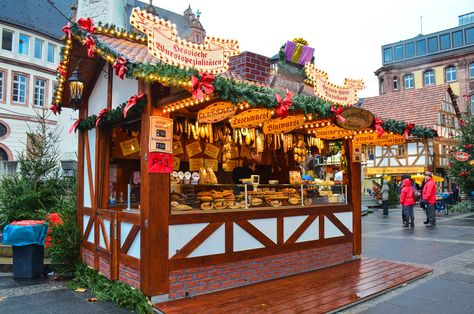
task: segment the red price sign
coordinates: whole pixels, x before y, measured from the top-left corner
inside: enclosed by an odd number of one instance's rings
[[[171,173],[173,170],[173,155],[171,154],[160,153],[150,152],[148,158],[148,172],[151,173]]]

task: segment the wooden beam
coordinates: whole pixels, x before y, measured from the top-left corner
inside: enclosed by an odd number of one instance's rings
[[[248,233],[262,244],[267,247],[270,246],[275,246],[276,244],[262,232],[256,228],[256,227],[246,220],[243,220],[234,222],[238,225]]]
[[[286,244],[290,244],[295,243],[298,239],[314,221],[317,217],[318,216],[314,215],[312,216],[308,216],[303,222],[293,233],[287,240],[285,243]]]
[[[350,190],[348,191],[349,197],[349,202],[352,203],[353,209],[353,255],[361,255],[362,249],[362,235],[361,212],[361,192],[362,194],[361,185],[361,163],[352,162],[351,159],[352,145],[352,141],[346,141],[345,145],[346,151],[346,157],[348,161],[349,167],[350,180],[349,184]]]
[[[137,235],[140,230],[140,226],[138,225],[133,225],[123,244],[120,249],[120,252],[124,254],[127,254]]]
[[[222,223],[215,222],[209,224],[195,236],[178,251],[172,258],[173,259],[186,258],[217,230],[224,224]]]

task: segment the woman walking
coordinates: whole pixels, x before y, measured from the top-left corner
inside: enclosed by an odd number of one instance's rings
[[[400,203],[402,206],[402,214],[405,219],[403,223],[403,227],[408,227],[410,223],[410,228],[414,228],[414,213],[413,209],[415,203],[413,187],[411,185],[411,180],[407,178],[402,181],[402,187],[400,197]]]

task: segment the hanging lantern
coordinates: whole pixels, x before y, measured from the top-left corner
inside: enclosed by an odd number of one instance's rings
[[[78,68],[79,67],[76,67],[72,74],[72,75],[68,80],[70,91],[70,101],[74,108],[75,110],[79,106],[82,100],[83,90],[84,86],[84,82],[81,80],[80,75]]]

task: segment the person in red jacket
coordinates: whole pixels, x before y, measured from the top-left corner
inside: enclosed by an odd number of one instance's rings
[[[432,178],[432,172],[425,172],[425,184],[422,193],[422,198],[425,202],[427,204],[427,208],[428,224],[426,224],[426,227],[431,227],[436,225],[435,207],[436,203],[436,185]]]
[[[400,195],[400,203],[402,206],[402,213],[405,218],[403,226],[407,228],[410,223],[410,228],[414,228],[414,213],[413,209],[415,204],[414,193],[413,187],[411,185],[411,181],[409,178],[405,178],[402,183],[402,187]]]

